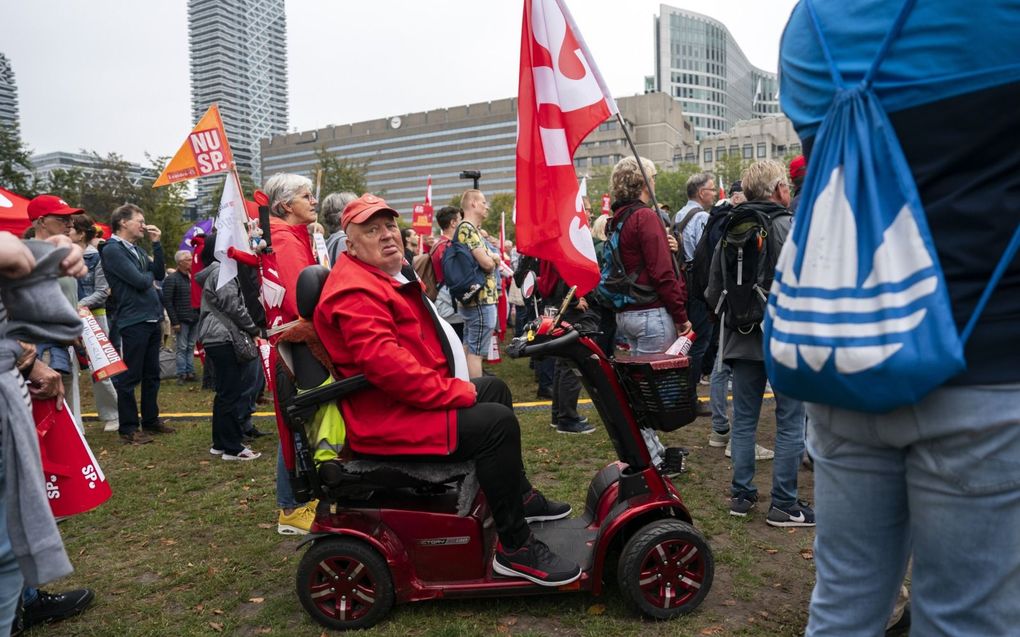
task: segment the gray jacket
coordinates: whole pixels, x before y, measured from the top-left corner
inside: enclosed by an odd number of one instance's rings
[[[726,363],[734,359],[756,361],[764,361],[764,337],[761,325],[756,326],[749,334],[743,334],[726,326],[724,319],[720,317],[723,323],[720,339],[719,354]],[[721,252],[717,247],[713,254],[708,287],[705,295],[710,309],[714,310],[722,293]],[[775,239],[775,244],[781,248],[791,228],[792,217],[785,214],[774,217],[771,233]],[[746,206],[758,208],[763,212],[772,216],[777,212],[785,212],[786,209],[772,202],[755,201],[741,204],[738,209]]]
[[[15,361],[21,350],[15,339],[34,341],[37,334],[57,333],[71,335],[72,327],[52,322],[63,312],[53,312],[51,308],[62,307],[65,301],[58,287],[53,284],[63,252],[57,253],[45,242],[30,242],[37,260],[36,272],[17,283],[23,286],[18,290],[23,321],[10,321],[2,300],[0,300],[0,449],[0,503],[6,516],[6,535],[27,584],[37,586],[68,574],[72,569],[48,502],[42,470],[36,429],[31,412],[27,389],[15,366]],[[5,280],[0,283],[5,292],[11,292],[9,285],[15,283]],[[33,284],[26,284],[33,276],[40,280]],[[53,253],[54,259],[44,256]]]
[[[195,281],[203,287],[199,321],[198,340],[205,346],[232,342],[231,333],[235,331],[242,331],[255,336],[258,331],[245,306],[236,277],[220,289],[216,289],[220,267],[219,262],[213,262],[195,275]],[[230,321],[232,325],[225,324],[224,320]]]

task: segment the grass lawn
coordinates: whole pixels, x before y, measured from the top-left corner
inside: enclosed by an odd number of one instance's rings
[[[32,631],[36,635],[86,636],[251,635],[317,636],[326,632],[306,615],[295,596],[295,571],[302,552],[295,550],[299,540],[277,535],[274,487],[276,437],[261,438],[253,445],[264,457],[249,463],[226,463],[210,455],[209,418],[174,419],[178,432],[141,447],[121,447],[115,433],[105,433],[94,419],[86,423],[87,436],[113,488],[113,498],[97,509],[60,525],[76,573],[44,588],[53,591],[84,585],[96,589],[95,605],[79,618]],[[715,583],[698,612],[674,622],[651,624],[625,606],[611,581],[603,598],[575,594],[507,599],[426,602],[395,607],[388,618],[366,634],[399,636],[540,635],[599,636],[636,635],[735,635],[777,636],[802,634],[814,575],[811,558],[812,530],[771,528],[764,523],[772,463],[760,463],[757,481],[764,500],[745,520],[728,516],[728,489],[732,469],[722,450],[707,447],[708,422],[704,418],[683,429],[663,436],[665,443],[689,448],[688,471],[676,481],[699,529],[708,537],[716,558]],[[549,426],[548,406],[519,409],[527,467],[533,482],[551,496],[571,502],[580,512],[589,481],[597,469],[615,458],[603,429],[587,436],[559,436]],[[183,386],[164,380],[159,400],[163,413],[210,411],[212,394],[194,384]],[[527,361],[505,361],[491,369],[510,383],[517,401],[526,404],[536,396]],[[775,435],[772,404],[764,405],[759,441],[768,446]],[[800,472],[801,497],[812,500],[812,474]],[[83,391],[84,412],[92,412],[90,388]],[[259,419],[262,430],[276,430],[270,418]],[[594,408],[584,407],[584,413],[599,423]]]

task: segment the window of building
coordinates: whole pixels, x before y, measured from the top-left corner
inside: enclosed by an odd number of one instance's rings
[[[742,155],[744,159],[753,159],[753,146],[750,144],[745,144],[742,148]]]
[[[717,157],[720,161],[726,157],[726,151],[725,147],[717,147],[716,151],[716,155]]]
[[[704,154],[704,162],[707,163],[712,163],[713,161],[713,153],[712,149],[705,149]]]
[[[738,156],[739,151],[739,147],[735,145],[731,145],[728,152],[730,156]]]
[[[587,165],[587,158],[580,157],[576,157],[574,160],[574,164],[576,168],[585,168]]]
[[[766,157],[766,143],[759,143],[757,146],[757,157],[760,159]]]

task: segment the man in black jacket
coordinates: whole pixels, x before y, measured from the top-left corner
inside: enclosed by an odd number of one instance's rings
[[[170,321],[176,344],[176,370],[178,381],[182,383],[195,381],[194,364],[194,351],[197,333],[198,310],[191,305],[191,273],[193,256],[189,250],[178,250],[175,255],[176,271],[167,276],[163,284],[163,303]]]
[[[123,204],[112,213],[111,222],[113,235],[102,251],[103,267],[114,294],[119,300],[117,319],[122,341],[122,358],[129,369],[113,378],[118,395],[119,433],[123,443],[137,445],[153,442],[149,433],[174,433],[174,429],[161,423],[157,404],[160,381],[159,353],[163,308],[159,293],[153,284],[165,276],[164,256],[160,240],[161,230],[153,225],[146,225],[142,209],[132,204]],[[152,242],[153,258],[149,258],[136,243],[147,235]],[[141,382],[141,422],[133,390]]]

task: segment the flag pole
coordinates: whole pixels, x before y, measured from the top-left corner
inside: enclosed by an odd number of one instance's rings
[[[645,170],[628,130],[625,122],[620,112],[616,112],[616,117],[624,133],[629,146],[633,153],[639,169],[648,191],[651,199],[650,203],[653,210],[658,212],[658,206],[653,187],[649,178]]]

